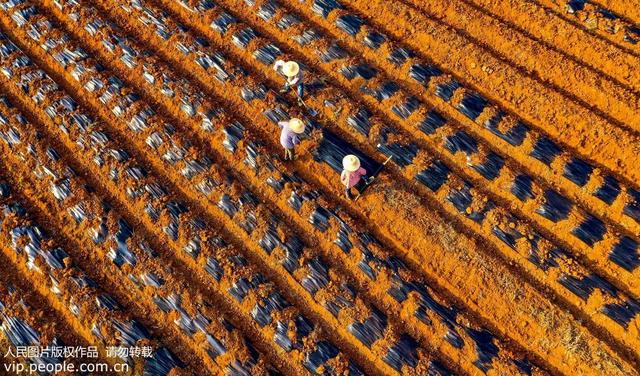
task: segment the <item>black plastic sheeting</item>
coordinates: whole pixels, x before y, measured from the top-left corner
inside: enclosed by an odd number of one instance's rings
[[[281,30],[285,30],[291,27],[291,26],[299,24],[301,22],[297,15],[291,14],[286,14],[277,22],[277,25]]]
[[[16,317],[10,317],[4,314],[3,315],[2,325],[0,328],[10,342],[15,346],[27,346],[38,345],[39,343],[40,336],[34,329],[21,319]]]
[[[397,142],[391,144],[387,143],[389,135],[397,133],[397,131],[388,127],[384,127],[381,132],[377,149],[387,156],[392,156],[394,161],[400,166],[403,167],[410,165],[417,154],[418,150],[417,144],[413,143],[405,144]]]
[[[368,33],[363,42],[365,45],[375,50],[377,50],[386,40],[386,36],[378,32],[374,31]]]
[[[278,57],[282,54],[282,51],[276,46],[272,44],[267,44],[260,47],[254,51],[253,56],[259,61],[266,65],[270,65],[274,63]]]
[[[493,367],[491,365],[494,358],[497,357],[499,350],[494,342],[495,338],[490,332],[483,330],[467,329],[466,332],[476,344],[476,350],[478,358],[473,364],[485,373]]]
[[[238,47],[243,48],[241,49],[246,49],[251,40],[252,40],[258,36],[253,29],[248,27],[235,33],[232,38],[232,42]]]
[[[224,34],[228,30],[230,25],[237,23],[237,19],[229,14],[223,11],[217,19],[212,22],[211,27],[219,33]]]
[[[552,249],[544,255],[541,254],[538,244],[541,238],[540,236],[536,234],[531,239],[527,239],[530,245],[529,255],[528,260],[538,267],[545,271],[552,267],[554,268],[559,266],[557,259],[563,257],[567,257],[566,252],[561,249],[557,248]]]
[[[454,154],[459,151],[461,151],[468,155],[476,153],[478,150],[477,145],[477,141],[465,131],[457,131],[456,133],[448,136],[445,141],[445,148]]]
[[[402,47],[396,49],[392,51],[388,57],[388,60],[392,63],[396,65],[401,65],[405,63],[409,58],[413,58],[415,55],[412,51]]]
[[[633,218],[638,221],[640,221],[640,191],[630,188],[627,191],[627,193],[630,197],[630,201],[626,204],[623,210],[623,213]]]
[[[325,341],[319,341],[315,350],[308,353],[303,362],[303,364],[312,374],[317,375],[324,375],[324,373],[320,373],[318,369],[331,359],[336,357],[339,353],[339,350],[333,345],[329,342]]]
[[[568,199],[554,191],[549,189],[545,191],[545,202],[535,211],[540,215],[554,222],[558,222],[559,221],[567,218],[568,214],[571,209],[572,205]]]
[[[513,362],[521,373],[522,374],[528,376],[532,376],[533,366],[529,360],[525,358],[522,359],[514,360],[513,361]]]
[[[376,69],[367,64],[358,64],[360,65],[355,65],[343,68],[341,72],[348,80],[352,80],[357,77],[360,77],[366,80],[368,80],[376,76],[377,72]]]
[[[521,174],[516,176],[513,184],[511,188],[511,193],[516,196],[519,200],[524,201],[534,198],[534,195],[532,189],[532,179],[530,176]]]
[[[442,71],[438,67],[434,65],[419,64],[415,64],[410,67],[409,76],[421,84],[425,86],[429,84],[431,78],[436,77],[442,74]]]
[[[427,115],[418,125],[419,129],[424,133],[428,135],[432,134],[439,128],[446,124],[446,118],[439,113],[435,110],[430,110]]]
[[[457,107],[460,112],[472,120],[474,120],[482,113],[489,102],[482,96],[478,93],[474,92],[469,92],[471,93],[466,93],[462,100]]]
[[[413,112],[419,108],[420,104],[418,98],[412,96],[407,98],[403,103],[396,104],[392,108],[392,112],[403,119],[407,119]]]
[[[567,9],[569,13],[575,13],[575,12],[583,10],[587,2],[586,0],[571,0],[567,2]]]
[[[369,348],[378,340],[384,336],[384,331],[387,326],[387,317],[381,312],[375,309],[373,309],[372,315],[362,322],[363,323],[357,322],[353,323],[348,326],[347,330],[353,335],[362,343]]]
[[[373,89],[367,86],[364,86],[360,89],[364,94],[372,96],[379,102],[386,100],[390,98],[397,92],[401,89],[398,83],[394,81],[386,81],[381,83],[379,87],[375,89]]]
[[[8,184],[4,183],[0,183],[0,197],[6,198],[10,196],[11,192],[11,188]]]
[[[334,0],[314,0],[312,7],[313,12],[325,18],[335,9],[343,9],[343,7],[338,1]]]
[[[345,141],[338,136],[327,130],[322,129],[323,137],[314,153],[314,159],[317,161],[321,161],[326,163],[334,169],[337,173],[341,173],[343,169],[342,164],[342,160],[346,155],[351,154],[355,155],[360,159],[361,165],[369,174],[377,170],[380,166],[380,164]]]
[[[275,14],[277,12],[278,6],[276,2],[269,0],[271,1],[267,1],[261,5],[256,13],[257,15],[265,21],[269,21]]]
[[[322,62],[326,63],[330,62],[334,60],[338,60],[343,59],[349,56],[348,52],[341,47],[337,43],[332,43],[327,49],[326,51],[318,53]]]
[[[640,312],[640,304],[637,300],[633,300],[618,304],[608,304],[603,308],[602,312],[622,326],[627,329],[629,324]]]
[[[560,147],[555,144],[551,139],[545,137],[541,137],[536,143],[533,150],[530,155],[548,165],[550,165],[553,161],[559,154],[561,151]]]
[[[524,140],[529,129],[524,123],[518,122],[510,128],[507,132],[503,133],[498,129],[498,125],[502,120],[504,116],[504,112],[499,112],[493,117],[485,122],[484,126],[494,134],[507,142],[512,145],[517,146],[521,145]]]
[[[390,347],[388,351],[383,358],[384,361],[397,371],[401,372],[403,366],[407,366],[414,369],[418,363],[417,352],[418,344],[413,338],[406,334],[403,334],[396,344]]]
[[[442,161],[436,160],[426,169],[416,175],[416,180],[427,186],[430,189],[435,192],[445,183],[448,178],[448,175],[450,171],[446,165]]]
[[[305,289],[308,292],[314,296],[319,290],[323,288],[329,284],[329,276],[328,269],[327,265],[318,258],[313,258],[307,265],[308,271],[306,275],[302,278],[301,284]]]
[[[364,22],[359,16],[352,14],[348,14],[340,16],[336,19],[336,26],[343,30],[350,35],[354,37],[357,35],[360,29]]]
[[[320,37],[320,34],[314,29],[307,29],[303,31],[301,35],[297,35],[292,37],[292,39],[302,46],[308,45],[309,44]]]
[[[453,376],[454,374],[450,371],[442,364],[436,360],[432,360],[429,364],[427,376]]]
[[[518,231],[514,229],[509,228],[503,229],[498,226],[494,226],[491,232],[503,242],[513,249],[515,249],[516,243],[518,239],[522,238],[523,235]]]
[[[442,99],[448,103],[451,99],[453,94],[460,86],[459,82],[454,79],[443,84],[439,84],[436,88],[435,94]]]
[[[614,177],[608,175],[604,177],[604,182],[593,195],[609,205],[611,205],[621,192],[620,186],[618,182]]]
[[[629,272],[633,272],[640,264],[640,256],[638,246],[638,242],[626,236],[625,236],[620,239],[620,241],[613,249],[609,255],[609,259]]]
[[[366,107],[361,107],[355,114],[348,116],[347,123],[354,128],[360,133],[368,137],[371,125],[370,120],[369,120],[372,115]]]
[[[586,162],[582,160],[577,158],[573,158],[565,167],[563,176],[565,177],[579,186],[583,186],[589,181],[589,177],[593,170],[593,167]]]
[[[617,289],[608,282],[595,274],[591,274],[582,278],[582,279],[564,274],[559,278],[559,282],[573,293],[586,302],[594,289],[599,289],[612,296],[617,296]]]
[[[223,142],[224,147],[231,152],[235,152],[238,142],[243,138],[243,134],[244,128],[241,123],[235,122],[224,127],[223,132],[225,136],[225,140]]]
[[[572,234],[578,238],[591,247],[597,242],[602,240],[604,235],[606,231],[606,227],[604,223],[600,220],[590,215],[580,224],[580,225],[572,230]]]
[[[184,364],[169,350],[164,347],[161,347],[155,351],[151,358],[146,362],[144,370],[144,376],[167,376],[171,370],[175,368],[183,368]]]
[[[271,313],[274,311],[281,311],[290,306],[288,302],[277,292],[270,295],[266,298],[256,303],[251,311],[251,316],[261,328],[271,323],[272,321]]]
[[[490,152],[486,157],[485,161],[481,164],[472,166],[477,171],[484,177],[489,180],[493,180],[499,176],[500,171],[504,165],[504,161],[502,157],[492,152]]]

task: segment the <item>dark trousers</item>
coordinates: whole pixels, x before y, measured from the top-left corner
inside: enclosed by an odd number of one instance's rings
[[[346,195],[349,199],[353,199],[353,194],[351,192],[351,188],[346,188]]]
[[[297,93],[300,99],[301,98],[302,99],[304,95],[304,82],[303,84],[302,82],[297,84]],[[291,86],[287,83],[286,82],[282,90],[284,92],[288,92],[291,88]]]

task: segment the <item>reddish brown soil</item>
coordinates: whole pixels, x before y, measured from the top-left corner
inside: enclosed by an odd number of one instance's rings
[[[8,215],[2,223],[0,257],[15,272],[0,278],[0,300],[40,331],[45,341],[59,335],[72,342],[113,345],[119,337],[109,320],[137,320],[151,332],[141,343],[167,347],[185,364],[168,374],[226,374],[241,364],[253,376],[276,370],[285,375],[324,374],[350,375],[354,366],[367,375],[387,374],[428,375],[441,365],[454,374],[516,375],[525,359],[532,374],[631,375],[640,374],[640,311],[622,325],[607,314],[606,307],[638,303],[640,272],[617,264],[609,254],[623,236],[638,241],[640,223],[628,213],[640,180],[639,78],[633,71],[640,61],[640,51],[621,36],[621,28],[640,18],[634,7],[603,0],[597,2],[624,17],[615,28],[596,18],[594,5],[571,15],[560,0],[350,1],[324,18],[312,9],[313,0],[280,0],[272,17],[256,13],[270,1],[221,0],[211,9],[196,10],[201,1],[147,0],[52,1],[29,0],[0,13],[0,31],[19,48],[0,59],[12,72],[0,75],[0,92],[12,105],[1,103],[0,179],[14,190],[1,204],[20,202],[27,215]],[[282,58],[304,62],[307,83],[320,78],[326,87],[305,97],[305,104],[319,111],[314,121],[380,163],[387,158],[377,146],[389,125],[397,131],[388,142],[415,144],[419,150],[406,168],[392,162],[358,202],[345,200],[336,172],[313,156],[325,136],[317,129],[298,145],[296,161],[282,162],[276,127],[263,113],[277,107],[311,122],[292,94],[277,95],[283,79],[253,54],[267,42],[278,46]],[[55,270],[39,257],[35,263],[56,278],[62,293],[53,295],[50,276],[28,268],[27,257],[12,250],[12,228],[35,222],[51,236],[42,249],[65,248],[65,268]],[[118,266],[111,258],[121,245],[113,235],[98,244],[93,237],[103,223],[110,235],[118,233],[122,218],[135,230],[125,242],[137,259]],[[530,129],[521,145],[510,144],[483,125],[501,110],[507,112],[500,131],[524,120]],[[555,189],[572,203],[565,219],[554,222],[537,214],[546,190]],[[441,188],[432,191],[415,180],[436,161],[442,161],[451,172]],[[399,340],[412,337],[415,363],[395,367],[386,356]],[[571,232],[591,215],[605,226],[600,240],[590,245]],[[548,166],[530,154],[539,138],[548,136],[563,149]],[[492,102],[473,121],[457,109],[471,90]],[[582,188],[564,177],[574,156],[589,162],[594,169]],[[598,277],[607,288],[595,288],[583,299],[561,282],[566,278],[581,279]],[[477,141],[477,154],[451,153],[446,141],[462,131]],[[33,310],[23,311],[3,286],[16,280],[33,295]],[[435,64],[443,73],[423,86],[409,76],[414,63]],[[519,174],[531,175],[534,200],[516,200],[509,187]],[[368,345],[353,328],[378,313],[387,317]],[[622,192],[609,204],[594,196],[607,175],[618,179]],[[337,354],[313,371],[304,362],[325,342],[335,346]],[[442,113],[447,125],[427,135],[416,126],[431,109]],[[389,80],[396,81],[399,90],[389,99],[379,100],[361,90]],[[352,64],[367,64],[377,70],[375,79],[348,79],[339,71]],[[505,160],[497,177],[489,179],[475,168],[491,154]],[[353,37],[335,25],[339,17],[355,14],[366,22]],[[350,123],[350,115],[363,108],[371,112],[369,134],[358,133]],[[194,58],[224,53],[220,67],[233,77],[221,81],[215,67],[205,68]],[[450,193],[472,183],[468,207],[462,211],[451,204]],[[266,324],[256,320],[257,314],[276,295],[288,304],[272,311]],[[437,96],[437,86],[454,78],[462,84],[449,101]],[[106,291],[122,306],[122,310],[108,311],[92,303]],[[317,56],[335,42],[350,56],[326,61]],[[265,277],[238,300],[231,292],[245,280],[256,280],[257,273]],[[394,109],[412,95],[420,106],[404,119]],[[557,263],[545,269],[531,262],[531,240],[537,239],[541,259]],[[371,30],[387,35],[379,50],[366,47],[363,41]],[[223,34],[210,27],[224,11],[236,19]],[[237,45],[235,36],[249,26],[259,35],[244,48]],[[229,151],[227,133],[232,122],[242,123],[239,142]],[[283,323],[294,346],[288,352],[274,340]],[[397,65],[386,57],[400,46],[415,54]],[[419,287],[400,301],[391,294],[399,282]],[[521,234],[511,246],[495,237],[496,228]],[[191,333],[177,325],[183,317],[206,319]],[[77,287],[73,278],[85,274],[98,283],[99,289]],[[242,91],[264,85],[266,96],[243,101]],[[318,37],[304,46],[292,38],[312,27]],[[180,309],[164,311],[158,300],[180,296]],[[311,277],[320,262],[325,282],[310,292]],[[425,308],[425,295],[437,306],[455,313],[448,322],[437,309]],[[333,211],[324,229],[317,224],[318,207]],[[225,345],[224,355],[210,357],[212,336]],[[87,55],[61,64],[59,55],[80,49]],[[13,14],[31,7],[36,11],[22,26]],[[346,227],[350,252],[339,249],[336,238]],[[60,200],[52,187],[68,182],[70,196]],[[158,288],[140,281],[149,273],[164,281]],[[285,30],[278,23],[286,14],[300,21]],[[72,120],[83,113],[92,117],[85,130]],[[267,253],[263,242],[268,233],[280,241]],[[489,350],[473,333],[491,332]],[[308,333],[299,338],[301,315],[311,324]],[[222,272],[217,280],[207,271],[214,259]],[[66,95],[78,104],[71,109],[59,105]],[[80,206],[88,217],[78,222],[73,214]],[[106,88],[111,77],[119,78],[118,90]],[[306,197],[298,210],[290,202],[295,196]],[[83,313],[76,317],[67,307],[74,302]],[[300,239],[300,250],[288,249],[291,239]],[[152,108],[143,126],[136,116]],[[374,235],[378,243],[366,243],[363,233]],[[134,374],[140,374],[146,364],[136,361]],[[184,110],[184,103],[194,104],[194,116]],[[488,207],[479,222],[470,216]],[[205,161],[211,162],[195,173],[192,166]],[[15,133],[22,142],[12,145],[8,136]],[[332,311],[336,302],[346,302],[337,314]],[[221,202],[236,204],[231,215]],[[268,181],[284,181],[277,191]],[[91,331],[98,324],[103,340]],[[27,55],[34,64],[18,64]],[[224,111],[209,117],[210,108]],[[179,202],[185,212],[174,213]]]

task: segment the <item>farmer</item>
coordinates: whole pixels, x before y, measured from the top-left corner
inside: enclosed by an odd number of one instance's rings
[[[299,142],[298,135],[304,132],[305,126],[302,120],[296,118],[292,118],[288,121],[282,121],[277,123],[281,129],[280,138],[280,142],[282,146],[285,150],[284,159],[287,160],[294,160],[294,148]]]
[[[298,102],[302,102],[303,97],[304,93],[304,89],[303,74],[298,63],[294,61],[277,60],[274,65],[274,70],[275,70],[282,75],[284,75],[287,79],[283,87],[280,91],[282,93],[288,92],[291,87],[297,86]]]
[[[341,180],[342,184],[346,187],[346,196],[348,199],[352,199],[351,188],[357,184],[363,176],[367,173],[365,169],[360,166],[360,161],[358,157],[354,155],[346,155],[343,159],[343,170],[341,174]]]

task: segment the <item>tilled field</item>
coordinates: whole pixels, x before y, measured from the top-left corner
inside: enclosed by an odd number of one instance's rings
[[[97,346],[100,362],[130,364],[130,375],[640,375],[640,87],[640,3],[605,0],[396,0],[0,0],[0,320],[2,356],[13,346]],[[340,181],[341,161],[345,154],[356,154],[370,173],[391,157],[381,174],[358,202],[346,200]],[[299,61],[305,73],[305,106],[298,105],[294,93],[279,93],[283,79],[272,67],[277,59]],[[277,122],[299,116],[307,125],[295,161],[283,161]],[[109,357],[107,347],[152,346],[152,357]],[[66,359],[51,356],[36,361],[55,364]],[[37,360],[4,357],[2,363]]]

